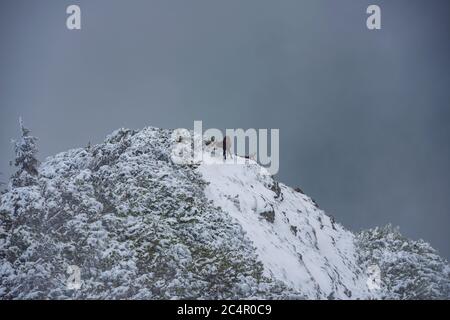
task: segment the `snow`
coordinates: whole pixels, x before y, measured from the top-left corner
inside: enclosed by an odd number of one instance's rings
[[[270,189],[275,182],[255,161],[243,158],[222,160],[205,151],[202,164],[199,169],[203,177],[209,184],[205,189],[206,196],[234,218],[241,226],[255,246],[259,259],[263,262],[265,275],[278,279],[303,292],[310,298],[326,298],[333,292],[335,297],[340,299],[357,298],[368,298],[370,294],[365,284],[366,278],[364,273],[357,265],[354,235],[336,223],[333,228],[331,219],[322,211],[318,209],[310,198],[280,183],[282,197],[276,198],[276,193]],[[272,209],[275,213],[275,219],[272,223],[261,217],[260,213]]]
[[[320,299],[335,298],[340,299],[449,297],[449,266],[428,244],[405,239],[395,232],[375,229],[356,235],[347,230],[318,208],[312,199],[273,179],[265,169],[252,160],[240,158],[222,160],[221,152],[205,149],[200,158],[191,158],[192,142],[188,133],[148,127],[141,130],[118,129],[98,145],[70,150],[48,158],[35,171],[28,168],[31,173],[15,175],[6,192],[0,196],[0,299],[286,299],[299,298]],[[379,264],[384,277],[384,292],[368,291],[366,269],[369,264]],[[67,269],[70,265],[79,266],[83,283],[79,290],[66,289]],[[33,152],[19,159],[19,169],[23,171],[22,161],[36,165]],[[36,140],[29,138],[18,154]]]

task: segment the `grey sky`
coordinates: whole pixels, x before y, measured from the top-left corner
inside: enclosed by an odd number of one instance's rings
[[[278,179],[292,186],[300,186],[339,221],[353,230],[391,223],[400,226],[403,233],[415,239],[422,238],[428,241],[446,257],[450,257],[449,225],[450,221],[450,40],[450,4],[447,0],[393,1],[243,0],[79,1],[43,0],[39,1],[3,0],[0,5],[0,169],[7,177],[11,172],[8,163],[13,156],[10,139],[18,135],[17,120],[21,114],[26,123],[40,139],[40,158],[71,148],[102,141],[105,135],[120,127],[140,128],[149,125],[168,128],[192,128],[194,120],[203,120],[205,128],[280,128],[280,170]],[[82,12],[82,31],[68,31],[65,26],[65,8],[70,4],[80,4]],[[368,31],[365,25],[366,11],[368,4],[379,4],[382,10],[382,31]]]

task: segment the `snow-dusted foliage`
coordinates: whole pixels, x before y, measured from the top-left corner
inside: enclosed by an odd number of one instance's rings
[[[450,268],[447,261],[441,258],[436,251],[427,243],[422,240],[416,241],[411,240],[401,235],[398,228],[388,225],[381,228],[379,227],[358,233],[358,245],[361,251],[361,263],[367,265],[378,265],[381,271],[381,283],[385,290],[383,298],[390,299],[450,299]]]
[[[16,187],[28,186],[36,183],[37,167],[38,167],[37,152],[38,152],[36,144],[37,138],[30,135],[30,130],[24,126],[22,118],[20,118],[19,122],[21,133],[21,137],[18,141],[14,141],[15,157],[14,164],[17,168],[17,172],[13,176],[11,180],[12,185]]]
[[[0,297],[25,299],[34,298],[136,298],[165,299],[188,298],[280,298],[295,294],[281,283],[262,276],[263,268],[250,241],[245,237],[241,227],[231,217],[208,201],[204,194],[204,182],[192,167],[173,164],[170,158],[171,142],[170,131],[150,128],[138,132],[121,129],[108,136],[105,142],[89,149],[70,150],[50,158],[40,166],[37,182],[34,186],[13,186],[1,197],[0,252]],[[82,285],[79,290],[69,290],[66,286],[68,265],[80,266]]]
[[[448,297],[448,266],[428,245],[402,240],[408,247],[397,246],[397,237],[373,231],[361,234],[357,242],[355,236],[319,209],[314,201],[302,193],[277,182],[251,159],[239,165],[231,165],[232,159],[222,160],[221,155],[211,156],[211,150],[205,150],[202,160],[189,158],[192,140],[180,133],[154,128],[146,128],[139,131],[120,129],[109,135],[103,143],[61,153],[48,159],[39,166],[35,160],[35,140],[24,131],[23,142],[18,144],[18,163],[27,163],[32,166],[19,166],[20,171],[30,175],[32,179],[9,184],[0,201],[0,299],[95,299],[242,299],[274,298],[365,299],[384,297],[378,292],[371,292],[367,285],[366,264],[380,263],[391,294],[387,298],[415,298],[400,288],[406,278],[413,283],[429,280],[428,274],[447,280],[428,287],[428,291],[419,291],[424,298]],[[69,270],[80,267],[81,288],[68,286]],[[389,265],[388,257],[392,257],[396,266]],[[403,258],[405,267],[396,270]]]

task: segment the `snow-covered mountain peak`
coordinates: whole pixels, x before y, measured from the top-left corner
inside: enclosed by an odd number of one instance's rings
[[[176,146],[179,142],[173,131],[149,127],[138,131],[125,129],[116,130],[100,144],[67,151],[48,158],[37,169],[37,174],[29,170],[22,179],[20,173],[14,176],[16,180],[0,198],[0,298],[33,298],[166,299],[189,298],[193,299],[268,298],[336,298],[341,299],[441,297],[449,297],[449,270],[447,262],[439,257],[429,245],[408,240],[388,229],[368,230],[358,236],[347,230],[318,208],[311,198],[276,181],[252,160],[240,159],[243,164],[234,165],[232,158],[224,162],[219,155],[211,156],[211,150],[205,149],[200,162],[177,162]],[[369,291],[366,270],[373,263],[381,268],[383,285],[380,290]],[[67,285],[68,273],[72,265],[80,269],[81,285],[75,289]],[[182,150],[190,149],[191,141],[182,144]]]

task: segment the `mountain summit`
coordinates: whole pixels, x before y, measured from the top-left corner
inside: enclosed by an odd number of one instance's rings
[[[253,160],[247,159],[238,165],[232,165],[232,159],[222,162],[205,150],[202,163],[180,164],[174,160],[173,147],[176,142],[170,129],[146,128],[139,131],[120,129],[109,135],[103,143],[90,147],[70,150],[49,158],[39,166],[36,174],[25,183],[10,183],[8,189],[1,195],[0,214],[0,299],[308,299],[448,299],[450,295],[450,266],[426,242],[406,239],[393,227],[376,228],[356,234],[347,230],[319,208],[313,200],[301,192],[276,181]],[[69,285],[73,270],[78,270],[80,283],[74,287]]]

